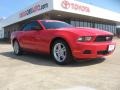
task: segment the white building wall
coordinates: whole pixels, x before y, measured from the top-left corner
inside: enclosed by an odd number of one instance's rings
[[[53,0],[54,2],[53,1],[54,5],[54,9],[59,11],[63,11],[77,14],[89,16],[103,19],[110,20],[118,22],[120,22],[120,13],[113,12],[109,10],[108,10],[98,7],[84,3],[78,1],[72,0]]]
[[[2,28],[0,28],[0,39],[3,39],[4,37],[4,29]]]
[[[0,23],[0,39],[4,38],[4,30],[3,30],[1,22]]]

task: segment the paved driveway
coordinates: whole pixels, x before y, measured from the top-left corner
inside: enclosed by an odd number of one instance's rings
[[[98,59],[91,61],[80,62],[71,64],[72,65],[62,66],[56,65],[48,56],[44,55],[26,54],[22,56],[15,56],[13,53],[11,45],[7,44],[0,43],[0,90],[84,90],[120,90],[120,44],[120,40],[116,39],[114,40],[117,42],[117,46],[115,51],[114,54],[111,55],[106,57],[107,58]]]

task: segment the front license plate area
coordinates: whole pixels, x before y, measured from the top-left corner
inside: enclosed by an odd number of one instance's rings
[[[112,52],[115,48],[115,45],[109,45],[108,48],[108,52]]]

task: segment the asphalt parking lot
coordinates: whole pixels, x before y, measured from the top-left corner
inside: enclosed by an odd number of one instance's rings
[[[120,39],[115,39],[113,40],[117,42],[117,46],[115,52],[111,55],[101,59],[98,59],[90,61],[80,62],[74,63],[70,65],[62,66],[56,65],[48,56],[44,55],[26,54],[22,56],[15,56],[13,53],[13,52],[12,48],[10,44],[0,43],[0,90],[120,90]]]

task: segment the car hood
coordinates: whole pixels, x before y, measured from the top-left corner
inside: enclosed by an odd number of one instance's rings
[[[96,35],[94,36],[103,35],[113,35],[113,34],[107,31],[102,30],[94,28],[78,27],[76,28],[61,28],[56,30],[59,30],[66,31],[74,33],[79,35],[86,36],[91,36]]]

